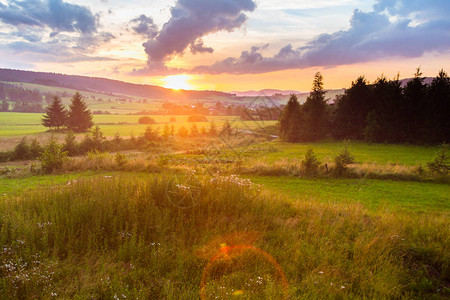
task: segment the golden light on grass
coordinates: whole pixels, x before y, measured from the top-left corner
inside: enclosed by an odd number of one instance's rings
[[[182,74],[184,75],[176,75],[168,76],[162,80],[164,82],[163,87],[171,89],[178,90],[182,89],[187,90],[193,89],[193,86],[188,82],[192,79],[190,75]]]

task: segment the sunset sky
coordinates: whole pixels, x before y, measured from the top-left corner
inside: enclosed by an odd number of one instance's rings
[[[177,88],[234,91],[270,88],[309,91],[315,72],[321,71],[324,76],[325,87],[330,89],[348,87],[357,76],[364,75],[372,82],[382,73],[393,78],[399,71],[402,78],[411,77],[420,65],[425,76],[435,76],[441,68],[450,71],[450,0],[178,0],[83,0],[64,1],[60,0],[0,0],[0,67],[111,78],[132,82]]]

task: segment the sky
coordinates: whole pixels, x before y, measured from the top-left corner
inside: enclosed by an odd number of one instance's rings
[[[401,78],[412,77],[419,66],[425,76],[436,76],[440,69],[450,71],[450,0],[223,0],[82,0],[0,0],[0,67],[27,70],[102,77],[144,84],[153,84],[173,88],[231,91],[274,89],[309,91],[315,72],[322,72],[326,89],[346,88],[359,76],[363,75],[371,82],[383,74],[392,79],[399,73]]]

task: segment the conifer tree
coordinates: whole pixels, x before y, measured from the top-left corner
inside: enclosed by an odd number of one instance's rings
[[[280,120],[280,135],[283,140],[289,142],[300,142],[300,137],[299,133],[301,128],[301,108],[296,95],[292,94],[287,104],[284,109],[283,113]]]
[[[313,83],[313,87],[311,92],[305,103],[302,108],[305,120],[301,135],[308,141],[314,141],[324,137],[325,135],[326,113],[326,108],[325,93],[323,86],[323,77],[320,72],[316,72]]]
[[[58,96],[54,96],[53,99],[52,103],[47,107],[42,119],[42,125],[46,127],[49,127],[50,129],[55,128],[58,130],[66,125],[67,117],[67,112],[63,106],[61,100]]]
[[[84,132],[91,128],[94,124],[92,120],[92,114],[90,110],[88,110],[86,103],[82,100],[82,96],[79,92],[75,92],[77,93],[73,96],[68,117],[68,121],[67,123],[69,129],[75,132]]]

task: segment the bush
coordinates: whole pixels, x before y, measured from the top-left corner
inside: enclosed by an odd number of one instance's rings
[[[30,147],[25,138],[23,138],[15,147],[13,151],[12,158],[12,160],[25,160],[30,159],[31,155]]]
[[[58,144],[57,144],[56,140],[52,137],[48,145],[45,146],[42,154],[40,158],[42,171],[45,173],[51,173],[57,170],[61,169],[64,161],[67,157],[67,152],[63,151],[63,146]]]
[[[339,155],[334,158],[335,166],[335,170],[334,168],[335,174],[338,178],[339,177],[343,175],[347,172],[347,168],[348,164],[350,164],[354,162],[354,158],[352,154],[349,152],[348,147],[348,141],[344,141],[344,145]]]
[[[301,162],[301,165],[303,170],[306,175],[316,175],[318,171],[319,164],[320,164],[314,152],[311,147],[308,147],[305,154],[304,158]]]
[[[208,122],[207,118],[203,115],[192,115],[188,117],[187,121],[190,122]]]
[[[447,175],[450,169],[448,150],[448,145],[444,143],[432,162],[427,163],[428,169],[433,173],[440,175]]]
[[[156,124],[156,122],[153,118],[146,116],[139,118],[138,123],[141,124]]]
[[[176,118],[175,117],[171,117],[169,121],[172,122],[170,123],[176,122]]]

